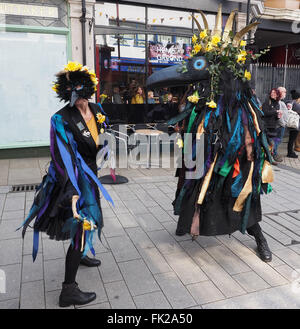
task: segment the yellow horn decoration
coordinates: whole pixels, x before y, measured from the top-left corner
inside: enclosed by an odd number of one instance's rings
[[[229,38],[229,34],[232,30],[232,28],[234,20],[235,15],[238,10],[237,8],[230,13],[230,15],[227,20],[226,23],[223,34],[222,39],[222,41],[227,42]]]
[[[196,18],[192,15],[193,16],[191,16],[195,23],[196,23],[199,33],[202,31],[201,25],[200,24]]]
[[[201,14],[201,16],[203,21],[204,27],[206,30],[207,31],[209,31],[209,28],[207,20],[205,14],[200,10],[197,11]]]
[[[232,43],[234,47],[237,47],[243,36],[247,33],[252,29],[254,28],[259,24],[260,24],[259,22],[255,22],[253,23],[248,25],[241,30],[237,33],[236,34],[234,38]]]
[[[213,32],[212,36],[213,35],[221,36],[222,32],[222,5],[220,4],[218,8],[218,10],[215,21],[215,26]]]

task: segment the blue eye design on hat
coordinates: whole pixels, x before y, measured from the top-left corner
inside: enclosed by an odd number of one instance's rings
[[[195,61],[193,67],[194,65],[194,69],[198,70],[202,70],[205,66],[206,65],[206,61],[203,59],[199,59]]]

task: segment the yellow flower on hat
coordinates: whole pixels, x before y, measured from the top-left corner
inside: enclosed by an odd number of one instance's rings
[[[202,48],[200,44],[198,44],[198,43],[194,45],[193,52],[195,54],[197,54],[201,49]]]
[[[76,71],[81,70],[83,66],[81,65],[83,64],[81,64],[76,61],[72,62],[68,62],[68,64],[64,66],[65,71],[73,72]]]
[[[244,76],[248,81],[251,80],[251,73],[249,71],[245,70]]]
[[[98,113],[96,114],[97,120],[97,122],[101,124],[105,121],[106,117],[100,113]]]
[[[192,43],[196,43],[198,39],[196,35],[194,34],[192,38]]]
[[[218,35],[214,35],[213,37],[212,35],[211,43],[213,46],[217,46],[217,45],[221,40],[219,36]]]
[[[246,46],[247,42],[245,40],[241,40],[240,42],[240,46],[243,46],[241,47]]]
[[[200,32],[200,39],[204,40],[203,39],[207,36],[207,31],[205,28],[204,30]]]
[[[58,84],[54,84],[52,87],[52,91],[53,89],[57,94],[58,90],[59,85]]]
[[[217,105],[212,99],[211,101],[206,103],[207,106],[208,104],[208,107],[212,108],[216,108],[217,106]]]

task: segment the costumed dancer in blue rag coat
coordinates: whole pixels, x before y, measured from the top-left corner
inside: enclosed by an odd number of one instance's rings
[[[184,111],[168,122],[174,124],[182,121],[184,140],[176,144],[183,146],[183,167],[176,171],[179,178],[174,203],[174,213],[179,216],[176,234],[181,235],[188,233],[195,239],[199,235],[212,236],[217,235],[230,234],[238,230],[243,233],[247,232],[255,238],[259,257],[266,262],[272,261],[272,254],[259,224],[262,218],[260,195],[271,191],[270,183],[273,179],[271,164],[272,162],[263,121],[263,114],[253,94],[249,82],[251,77],[247,64],[267,50],[254,54],[246,50],[246,41],[242,40],[243,36],[257,26],[257,22],[250,24],[234,35],[232,29],[235,14],[234,10],[228,18],[224,30],[222,30],[222,13],[220,4],[214,29],[210,31],[205,15],[200,11],[204,26],[204,30],[197,20],[193,17],[199,32],[192,37],[193,46],[191,58],[180,65],[174,66],[157,71],[147,79],[147,88],[161,88],[165,86],[181,86],[192,84],[193,88]],[[204,141],[204,155],[197,159],[197,144],[200,139]],[[203,174],[197,171],[197,166],[203,158]]]
[[[62,71],[57,74],[53,89],[59,98],[68,104],[51,117],[50,140],[51,162],[48,170],[36,192],[32,207],[28,216],[23,224],[23,239],[27,228],[35,217],[34,225],[33,258],[34,261],[38,252],[39,232],[46,232],[50,239],[61,240],[71,239],[71,243],[67,252],[65,266],[65,277],[59,299],[59,306],[64,307],[72,305],[83,305],[93,301],[96,297],[95,292],[82,292],[75,280],[79,264],[91,267],[100,265],[101,261],[86,255],[89,250],[95,255],[92,243],[93,234],[97,231],[99,239],[103,225],[103,221],[100,200],[99,187],[105,199],[113,203],[109,195],[103,187],[97,177],[96,156],[98,152],[106,153],[107,147],[98,145],[99,135],[104,132],[108,122],[100,104],[95,104],[88,101],[97,89],[98,81],[94,72],[77,62],[69,62]]]

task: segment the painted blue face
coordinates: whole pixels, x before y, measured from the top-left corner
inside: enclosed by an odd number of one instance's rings
[[[206,60],[203,58],[199,58],[201,59],[197,59],[194,63],[193,66],[195,70],[202,70],[206,65]]]

